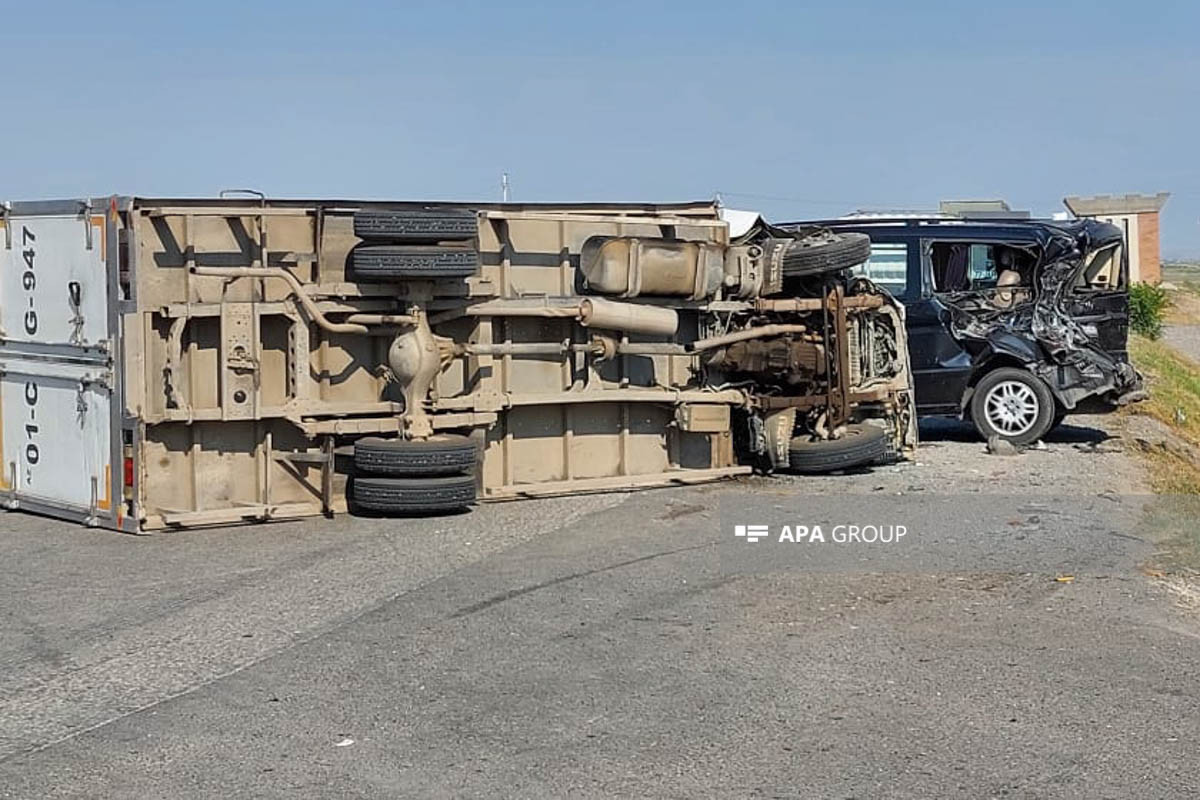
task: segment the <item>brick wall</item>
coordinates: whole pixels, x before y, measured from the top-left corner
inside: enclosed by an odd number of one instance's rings
[[[1142,212],[1137,214],[1139,268],[1137,271],[1142,282],[1157,284],[1161,282],[1161,269],[1159,243],[1159,212]]]

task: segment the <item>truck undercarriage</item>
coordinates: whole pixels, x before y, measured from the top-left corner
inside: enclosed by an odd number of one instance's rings
[[[15,377],[14,361],[80,361],[87,352],[88,373],[48,376],[93,399],[98,426],[62,424],[56,454],[67,473],[87,461],[80,487],[47,486],[45,458],[31,463],[10,434],[4,438],[8,507],[43,510],[125,530],[283,518],[357,508],[378,513],[437,512],[487,500],[706,481],[756,470],[829,471],[912,454],[916,432],[902,308],[881,289],[844,271],[867,257],[866,237],[813,230],[784,233],[760,221],[735,235],[714,205],[492,205],[113,198],[81,204],[14,204],[4,224],[39,237],[38,270],[47,303],[110,310],[109,318],[73,337],[61,332],[5,338],[5,413],[30,379]],[[15,309],[11,290],[0,303]]]

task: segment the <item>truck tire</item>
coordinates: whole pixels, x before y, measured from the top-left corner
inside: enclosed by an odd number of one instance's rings
[[[355,236],[369,240],[416,242],[430,242],[468,240],[477,236],[477,220],[475,212],[468,209],[440,209],[436,210],[367,210],[356,213],[353,219]]]
[[[403,477],[410,476],[430,476],[466,473],[473,473],[476,463],[477,453],[475,444],[467,437],[454,435],[439,434],[424,440],[387,439],[376,437],[368,437],[357,440],[354,445],[354,465],[357,473]]]
[[[352,497],[355,509],[386,514],[426,514],[459,510],[476,502],[476,484],[474,475],[453,475],[449,476],[416,478],[354,477],[352,485]]]
[[[803,474],[818,474],[870,464],[883,460],[887,453],[886,431],[873,425],[854,424],[848,426],[842,438],[830,440],[812,440],[804,436],[793,438],[789,450],[789,466],[791,471]]]
[[[870,240],[867,235],[859,233],[838,233],[823,231],[795,241],[785,251],[782,258],[782,272],[784,276],[803,276],[840,271],[866,262],[870,255]]]
[[[970,416],[979,434],[986,440],[994,436],[1018,446],[1030,444],[1044,436],[1053,425],[1056,405],[1049,389],[1041,379],[1026,370],[1013,367],[1002,367],[989,372],[978,382],[971,397]]]
[[[475,250],[428,248],[393,246],[359,246],[352,251],[351,256],[354,278],[364,281],[389,281],[399,279],[418,279],[471,276],[478,270],[479,256]]]

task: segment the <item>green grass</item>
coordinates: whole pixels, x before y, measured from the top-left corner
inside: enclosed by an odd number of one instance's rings
[[[1158,545],[1158,550],[1148,569],[1158,574],[1193,575],[1200,571],[1200,527],[1195,523],[1200,517],[1200,469],[1184,446],[1163,443],[1142,445],[1141,451],[1147,465],[1151,486],[1158,497],[1148,505],[1141,526],[1141,534]],[[1200,446],[1200,366],[1161,341],[1152,341],[1140,336],[1130,336],[1131,358],[1146,380],[1150,395],[1148,400],[1128,407],[1127,413],[1150,416],[1166,425],[1181,441]]]
[[[1135,413],[1142,413],[1155,418],[1169,426],[1183,438],[1200,446],[1200,366],[1182,355],[1162,341],[1152,341],[1140,336],[1130,336],[1130,357],[1146,379],[1151,398],[1130,408]]]

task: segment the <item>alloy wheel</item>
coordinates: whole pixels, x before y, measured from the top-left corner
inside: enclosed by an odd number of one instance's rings
[[[1040,411],[1038,398],[1027,384],[1017,381],[1002,381],[991,388],[985,400],[985,410],[988,423],[997,431],[1007,436],[1018,436],[1030,430],[1036,422]]]

